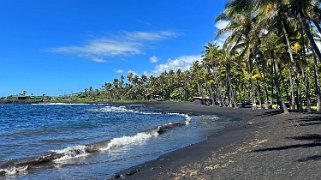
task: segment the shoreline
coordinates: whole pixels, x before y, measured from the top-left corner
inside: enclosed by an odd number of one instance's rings
[[[155,159],[115,173],[114,175],[106,172],[107,168],[101,171],[107,173],[102,177],[118,179],[120,178],[133,179],[319,179],[321,175],[319,168],[321,164],[321,114],[315,113],[302,113],[292,112],[288,114],[283,114],[282,111],[274,110],[262,110],[252,111],[251,109],[235,108],[227,108],[211,106],[204,106],[186,102],[139,102],[135,103],[109,103],[108,106],[125,106],[134,112],[159,113],[174,113],[185,115],[194,116],[195,121],[212,119],[212,115],[219,117],[213,127],[223,127],[222,129],[216,130],[207,129],[207,139],[203,141],[180,148],[163,154],[160,153],[159,157],[154,156]],[[180,135],[183,136],[185,131],[181,131]],[[203,127],[209,127],[206,123]]]
[[[191,163],[204,160],[211,155],[213,151],[218,151],[223,148],[230,147],[243,142],[251,138],[258,127],[249,123],[249,121],[265,113],[274,112],[277,110],[263,110],[253,111],[250,109],[242,109],[208,106],[196,105],[192,103],[168,102],[149,102],[147,103],[136,103],[132,106],[138,106],[142,105],[157,108],[156,112],[169,113],[180,113],[194,116],[209,115],[214,115],[219,117],[223,121],[229,121],[224,129],[219,131],[215,131],[208,136],[206,140],[200,142],[162,155],[156,159],[144,163],[121,171],[115,174],[112,179],[122,178],[131,179],[163,179],[162,175],[173,172],[174,168],[185,166]],[[129,105],[125,103],[120,105]]]
[[[207,140],[163,155],[158,158],[119,172],[112,178],[141,179],[320,179],[321,175],[319,169],[321,165],[321,114],[315,113],[302,113],[292,112],[288,114],[284,114],[279,111],[273,110],[263,110],[253,111],[249,109],[239,109],[199,106],[194,105],[190,103],[161,103],[157,104],[146,104],[155,106],[166,112],[179,111],[181,108],[181,113],[202,114],[209,115],[214,113],[222,117],[225,115],[231,119],[231,125],[224,130],[216,134],[209,136]]]

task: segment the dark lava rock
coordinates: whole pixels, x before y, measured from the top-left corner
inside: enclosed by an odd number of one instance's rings
[[[138,169],[133,170],[130,171],[125,175],[130,176],[136,174],[138,171]]]

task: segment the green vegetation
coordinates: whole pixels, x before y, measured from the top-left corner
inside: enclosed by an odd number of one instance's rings
[[[321,53],[315,42],[320,40],[321,29],[320,24],[321,17],[320,2],[315,0],[273,0],[269,1],[261,0],[231,0],[226,5],[225,11],[215,21],[227,21],[228,25],[217,33],[217,37],[226,33],[230,34],[221,48],[216,43],[208,43],[204,48],[201,59],[197,61],[186,71],[181,70],[164,72],[157,76],[138,75],[131,73],[127,74],[126,78],[122,75],[119,79],[115,79],[111,82],[106,82],[101,89],[86,88],[83,92],[64,97],[46,99],[51,102],[79,102],[134,101],[160,100],[171,101],[191,101],[195,96],[211,98],[215,105],[234,107],[238,106],[238,102],[246,101],[251,102],[253,110],[258,107],[267,108],[275,107],[282,108],[286,114],[288,110],[286,104],[292,109],[298,111],[315,109],[321,112],[321,101],[319,77],[320,73],[320,66],[317,61],[321,61]]]
[[[28,96],[26,91],[23,91],[23,92],[16,95],[11,95],[7,97],[1,97],[0,99],[0,103],[36,103],[47,102],[51,100],[52,98],[44,94],[41,96],[33,96],[35,95]]]
[[[224,45],[225,54],[223,59],[226,59],[224,65],[227,70],[226,81],[228,91],[228,97],[232,103],[240,94],[240,92],[248,90],[248,98],[252,100],[253,108],[256,108],[256,101],[264,101],[265,107],[269,107],[269,98],[272,103],[275,90],[277,99],[286,114],[288,111],[285,105],[285,101],[289,101],[292,109],[296,109],[301,112],[303,108],[303,102],[305,102],[307,111],[311,111],[311,103],[316,101],[317,107],[317,111],[321,111],[320,101],[319,70],[317,60],[321,61],[321,55],[316,43],[316,39],[319,39],[317,32],[320,33],[320,2],[313,0],[282,0],[274,1],[254,0],[250,1],[244,0],[234,0],[227,3],[225,11],[216,20],[225,20],[229,22],[228,26],[217,33],[219,34],[229,32],[232,34],[227,39]],[[240,76],[244,81],[239,78],[234,77]]]

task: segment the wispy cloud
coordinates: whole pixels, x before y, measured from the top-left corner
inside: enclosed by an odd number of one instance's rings
[[[149,32],[139,31],[135,31],[133,32],[124,32],[125,35],[128,40],[132,40],[137,41],[135,40],[152,41],[157,41],[167,39],[173,37],[177,37],[178,35],[178,33],[177,32],[169,31],[159,31]]]
[[[156,65],[153,71],[152,70],[152,74],[157,75],[158,75],[165,71],[173,70],[175,71],[179,69],[183,71],[184,71],[190,68],[192,64],[196,61],[201,59],[201,56],[199,55],[190,55],[186,56],[181,56],[175,59],[168,59],[167,63]]]
[[[80,45],[66,46],[58,47],[49,49],[50,52],[58,53],[62,54],[75,55],[79,57],[86,58],[92,61],[97,62],[106,62],[105,58],[119,56],[130,56],[139,54],[143,54],[147,44],[153,42],[160,41],[171,38],[177,37],[179,34],[174,31],[149,31],[151,32],[143,31],[132,31],[134,32],[123,31],[123,32],[107,37],[103,37],[86,41]]]
[[[102,63],[107,62],[107,61],[101,58],[92,58],[92,61],[99,63]]]
[[[231,32],[227,32],[227,33],[221,35],[217,37],[215,41],[213,42],[215,43],[221,47],[223,47],[225,41],[231,34]],[[215,27],[219,30],[224,29],[229,23],[229,21],[218,21],[217,23],[216,21]]]
[[[150,63],[157,63],[159,60],[160,59],[156,56],[153,56],[149,58]]]
[[[124,70],[118,69],[119,70],[114,70],[114,73],[122,75],[124,72]]]

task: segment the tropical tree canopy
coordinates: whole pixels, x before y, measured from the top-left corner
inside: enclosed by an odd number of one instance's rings
[[[321,30],[320,25],[321,16],[320,1],[314,0],[231,0],[227,2],[225,10],[215,20],[228,22],[227,26],[217,32],[217,37],[225,34],[229,35],[222,46],[217,45],[214,40],[205,45],[200,59],[192,64],[187,71],[177,70],[178,71],[169,70],[157,75],[149,76],[144,75],[140,76],[132,73],[127,74],[126,79],[122,76],[111,83],[105,83],[99,94],[99,98],[105,100],[149,100],[159,96],[163,100],[190,101],[196,96],[211,99],[214,105],[236,107],[251,103],[253,109],[260,108],[281,108],[286,114],[289,108],[293,110],[304,110],[311,111],[314,106],[317,111],[321,111],[320,88],[319,80],[321,56],[319,47]],[[88,87],[83,93],[79,93],[78,96],[85,97],[94,97],[95,91]]]

